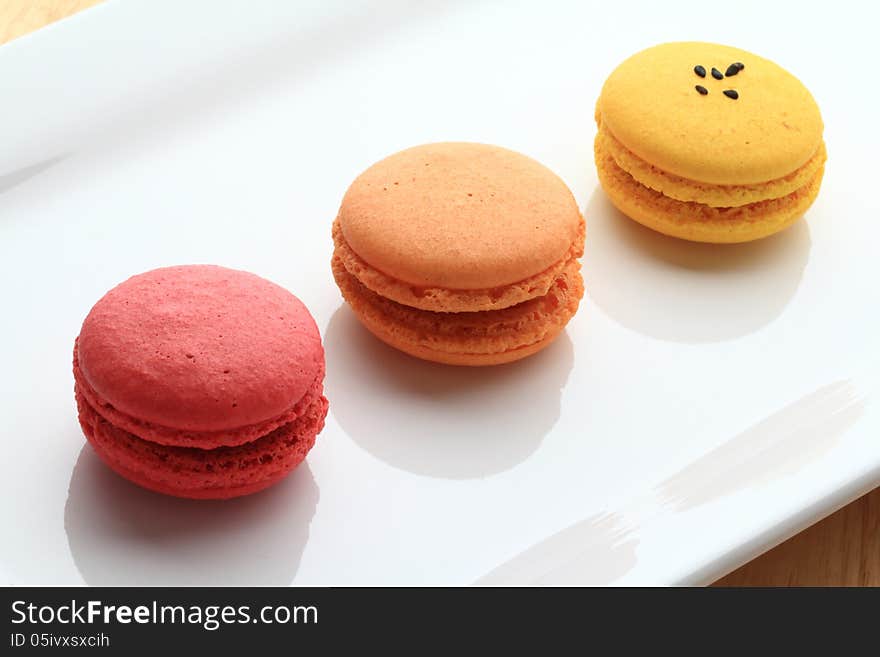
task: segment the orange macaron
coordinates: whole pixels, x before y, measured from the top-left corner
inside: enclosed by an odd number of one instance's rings
[[[514,361],[540,351],[558,336],[575,313],[584,290],[578,258],[583,254],[585,225],[575,200],[564,182],[549,169],[525,155],[495,146],[472,143],[437,143],[414,147],[387,157],[366,170],[348,187],[332,230],[335,247],[331,266],[338,286],[360,321],[377,337],[397,349],[426,360],[457,365],[492,365]]]

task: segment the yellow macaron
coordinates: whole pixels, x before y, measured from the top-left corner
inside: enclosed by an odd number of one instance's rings
[[[596,107],[597,133],[594,150],[600,182],[615,206],[633,219],[657,231],[687,240],[716,243],[746,242],[781,231],[802,216],[818,195],[826,158],[821,113],[811,94],[797,78],[771,61],[733,47],[701,42],[680,42],[659,45],[637,53],[618,66],[606,80]]]

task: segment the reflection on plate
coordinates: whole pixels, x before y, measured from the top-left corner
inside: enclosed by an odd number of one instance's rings
[[[511,364],[479,368],[449,366],[421,361],[388,347],[363,328],[346,305],[334,312],[324,336],[327,362],[326,393],[331,402],[330,412],[353,440],[369,453],[397,468],[428,476],[456,479],[488,476],[512,468],[533,453],[559,418],[561,393],[573,364],[573,346],[565,331],[547,348],[533,356]]]
[[[642,226],[619,212],[598,188],[586,207],[587,235],[583,265],[586,293],[605,313],[631,330],[666,341],[693,343],[715,342],[737,338],[757,330],[777,317],[796,292],[809,256],[811,245],[808,223],[802,219],[785,231],[765,239],[743,244],[720,245],[696,243],[665,236]]]
[[[165,496],[137,487],[118,476],[102,463],[87,443],[81,451],[72,475],[65,511],[65,528],[74,561],[87,584],[99,586],[189,585],[196,586],[287,585],[294,579],[309,533],[309,524],[316,508],[319,492],[307,464],[303,464],[284,480],[271,488],[250,496],[221,501],[190,500]]]

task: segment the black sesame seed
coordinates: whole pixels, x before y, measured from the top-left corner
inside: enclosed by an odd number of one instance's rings
[[[698,65],[694,67],[694,71],[699,77],[704,78],[706,75],[706,70],[703,66],[699,65]]]
[[[737,75],[741,70],[736,64],[732,64],[725,70],[725,77],[731,77]]]
[[[724,95],[730,98],[735,100],[738,99],[739,95],[737,91],[735,90],[729,89],[723,91]]]
[[[698,93],[702,95],[704,95],[708,94],[708,90],[704,87],[700,85],[696,85],[695,88]]]
[[[719,80],[723,79],[723,75],[718,69],[713,67],[711,71],[712,76],[716,79]]]

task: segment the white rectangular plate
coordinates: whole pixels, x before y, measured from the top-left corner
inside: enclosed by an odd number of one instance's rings
[[[880,482],[880,312],[878,308],[880,209],[876,188],[878,87],[874,74],[875,21],[840,2],[832,13],[807,11],[800,3],[545,3],[275,2],[115,0],[0,48],[0,277],[3,287],[3,443],[1,578],[11,584],[428,584],[507,583],[676,584],[709,582]],[[307,463],[284,483],[258,496],[225,503],[186,502],[144,492],[109,473],[85,445],[75,415],[70,367],[72,342],[89,307],[116,282],[155,266],[204,261],[253,271],[294,291],[311,309],[325,338],[330,416]],[[471,140],[505,145],[543,161],[567,180],[584,211],[588,227],[584,269],[588,295],[564,336],[542,354],[511,366],[475,370],[435,366],[399,355],[366,334],[343,305],[329,271],[331,223],[348,183],[371,162],[407,146],[437,140]],[[824,111],[829,159],[823,190],[804,220],[783,234],[756,244],[729,247],[688,244],[650,233],[615,213],[598,187],[592,159],[593,107],[605,76],[627,55],[655,43],[680,39],[728,42],[772,58],[802,77]]]

